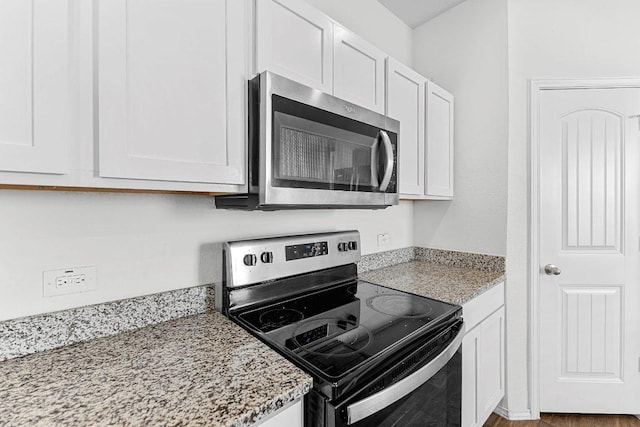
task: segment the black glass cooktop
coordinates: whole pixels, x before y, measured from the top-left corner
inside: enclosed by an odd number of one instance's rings
[[[424,334],[441,323],[443,319],[454,315],[460,308],[454,305],[357,280],[336,287],[237,314],[238,320],[271,344],[281,349],[286,355],[303,363],[328,378],[338,379],[370,360],[390,351]]]

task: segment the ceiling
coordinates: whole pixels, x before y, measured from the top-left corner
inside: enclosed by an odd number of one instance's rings
[[[412,28],[415,28],[425,22],[448,10],[461,3],[466,0],[377,0]]]

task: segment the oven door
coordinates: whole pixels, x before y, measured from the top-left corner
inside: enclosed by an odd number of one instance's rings
[[[437,355],[427,357],[415,365],[408,374],[399,374],[406,370],[406,364],[434,343],[428,343],[397,364],[388,368],[377,381],[367,385],[362,392],[349,397],[335,406],[325,400],[322,421],[307,419],[307,426],[344,427],[348,426],[361,427],[365,426],[386,427],[398,426],[409,427],[437,427],[461,425],[461,393],[462,381],[461,366],[462,360],[461,345],[464,334],[464,325],[460,325],[457,334],[439,344]],[[390,376],[398,376],[399,380],[386,384],[382,388],[377,384]],[[307,410],[318,413],[307,405]]]
[[[270,73],[263,73],[260,77],[260,192],[260,205],[296,205],[328,207],[362,206],[383,207],[398,203],[397,172],[397,157],[398,122],[376,113]]]

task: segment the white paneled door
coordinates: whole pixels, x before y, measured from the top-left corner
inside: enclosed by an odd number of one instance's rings
[[[631,87],[542,90],[539,99],[539,257],[540,265],[539,288],[539,379],[540,411],[545,412],[618,413],[640,414],[640,251],[640,209],[640,130],[637,116],[640,112],[640,89]]]

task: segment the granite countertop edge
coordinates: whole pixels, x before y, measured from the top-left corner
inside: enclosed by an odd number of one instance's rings
[[[251,427],[256,423],[264,421],[281,409],[287,407],[295,401],[304,397],[311,389],[313,385],[313,381],[311,377],[288,390],[282,393],[265,403],[259,406],[253,408],[243,414],[236,417],[226,422],[225,427]]]
[[[473,292],[469,294],[464,298],[460,299],[457,303],[459,305],[463,305],[467,303],[477,297],[483,294],[506,280],[506,274],[503,273],[498,277],[494,279],[477,289]]]

